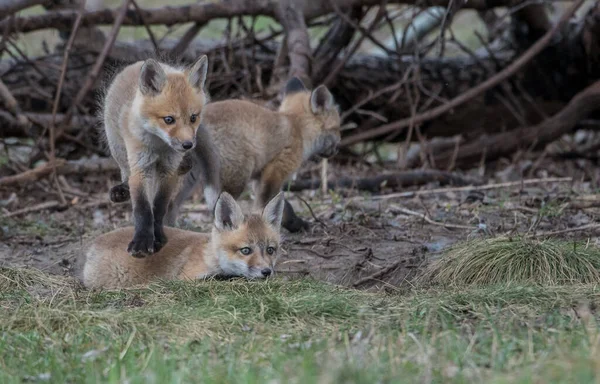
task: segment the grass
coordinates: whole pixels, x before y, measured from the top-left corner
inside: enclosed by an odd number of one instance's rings
[[[253,282],[239,281],[175,282],[155,284],[148,288],[105,292],[84,290],[76,281],[31,270],[0,269],[0,383],[14,383],[25,380],[49,382],[204,382],[208,383],[309,382],[329,383],[448,382],[593,382],[597,376],[600,341],[596,330],[594,309],[600,301],[600,290],[594,285],[539,287],[505,286],[441,291],[436,289],[377,294],[345,289],[309,280]]]
[[[593,245],[555,240],[538,240],[529,238],[503,237],[479,239],[457,244],[449,249],[442,257],[430,265],[427,270],[421,277],[421,281],[435,284],[463,286],[468,285],[485,285],[517,283],[530,283],[552,285],[571,283],[596,284],[600,283],[600,249]]]

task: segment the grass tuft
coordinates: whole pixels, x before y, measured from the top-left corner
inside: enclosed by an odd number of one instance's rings
[[[513,283],[524,284],[538,284],[547,285],[600,283],[600,249],[592,245],[552,240],[540,240],[524,238],[496,237],[498,238],[478,239],[458,244],[452,247],[439,259],[432,263],[418,279],[420,283],[456,286],[509,284]]]

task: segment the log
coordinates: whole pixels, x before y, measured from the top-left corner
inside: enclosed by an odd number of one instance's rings
[[[436,170],[413,170],[362,178],[343,177],[336,180],[328,181],[327,185],[327,189],[334,189],[342,188],[373,192],[378,192],[383,188],[398,188],[421,185],[433,182],[438,182],[442,185],[481,185],[483,180],[455,173]],[[321,179],[313,179],[311,180],[298,180],[288,184],[283,189],[295,192],[310,189],[319,189],[321,185]]]

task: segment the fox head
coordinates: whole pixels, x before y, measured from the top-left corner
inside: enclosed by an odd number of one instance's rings
[[[216,203],[214,211],[214,225],[211,239],[218,262],[219,267],[224,275],[231,276],[240,276],[252,279],[265,278],[273,274],[276,260],[280,250],[280,229],[284,206],[283,192],[281,192],[268,203],[261,214],[244,215],[240,207],[233,197],[226,192],[222,192]]]
[[[286,85],[283,99],[279,111],[286,114],[294,116],[301,124],[304,142],[305,159],[316,155],[327,158],[337,154],[340,138],[340,128],[341,120],[338,108],[335,104],[333,96],[325,85],[321,85],[311,91],[307,89],[301,80],[293,76]]]
[[[184,152],[196,147],[196,132],[199,126],[204,106],[208,98],[204,91],[204,87],[207,74],[208,64],[207,56],[203,55],[190,67],[182,71],[172,69],[152,59],[146,60],[141,68],[139,76],[139,106],[138,110],[145,130],[157,136],[175,150],[180,152]]]

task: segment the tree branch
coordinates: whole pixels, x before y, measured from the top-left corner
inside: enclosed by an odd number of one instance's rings
[[[143,19],[147,25],[155,25],[159,24],[168,25],[191,22],[205,23],[213,19],[224,18],[231,18],[244,15],[253,16],[263,15],[276,18],[279,5],[278,0],[231,0],[229,1],[209,2],[184,6],[148,9],[140,9],[141,18],[135,10],[130,10],[123,21],[123,25],[144,25]],[[59,12],[50,12],[40,15],[20,17],[0,22],[0,30],[10,33],[22,32],[22,33],[49,28],[65,29],[71,27],[78,13],[74,11],[61,11]],[[301,10],[307,21],[333,11],[332,1],[341,9],[348,9],[356,5],[371,6],[379,5],[380,0],[334,0],[330,1],[304,1]],[[107,25],[115,23],[120,8],[113,8],[89,12],[83,14],[83,22],[84,26],[95,25]],[[523,2],[523,0],[469,0],[462,7],[480,10],[484,10],[496,7],[510,7]],[[450,0],[391,0],[387,3],[406,4],[417,4],[424,7],[439,6],[447,7]]]
[[[436,118],[457,107],[499,84],[511,77],[534,58],[538,54],[550,43],[553,37],[558,31],[573,15],[584,2],[584,0],[577,0],[561,17],[559,21],[541,38],[516,60],[504,69],[482,83],[446,103],[420,114],[406,118],[363,132],[350,136],[342,140],[341,146],[346,146],[370,139],[399,130],[413,124],[418,124]]]

